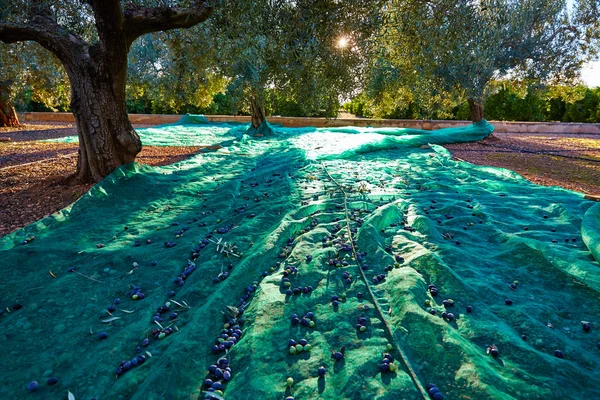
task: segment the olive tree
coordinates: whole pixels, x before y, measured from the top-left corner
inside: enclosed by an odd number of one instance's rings
[[[392,16],[388,29],[406,51],[395,55],[394,62],[403,57],[411,60],[410,67],[421,74],[432,77],[446,89],[460,92],[469,102],[473,123],[484,119],[483,102],[487,93],[488,83],[495,79],[506,77],[542,82],[564,82],[577,77],[584,59],[581,52],[581,32],[569,14],[565,0],[434,0],[426,1],[411,0],[401,2],[395,0],[390,8]]]
[[[143,145],[127,117],[125,92],[127,75],[128,52],[133,42],[141,36],[153,32],[190,27],[205,21],[210,14],[212,7],[205,1],[160,2],[158,6],[148,6],[139,1],[97,0],[82,1],[48,0],[17,0],[3,2],[0,14],[0,41],[8,44],[33,40],[56,56],[64,67],[71,85],[71,109],[76,118],[79,140],[79,154],[75,178],[80,181],[99,181],[120,165],[133,162]]]

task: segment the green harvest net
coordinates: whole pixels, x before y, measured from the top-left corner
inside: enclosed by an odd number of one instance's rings
[[[492,131],[487,123],[431,132],[396,129],[352,128],[327,129],[275,127],[275,136],[256,139],[243,134],[247,127],[192,121],[141,131],[146,144],[220,144],[222,148],[161,169],[133,164],[118,169],[71,206],[0,240],[0,293],[1,399],[66,399],[68,390],[78,399],[201,399],[209,385],[224,386],[223,399],[424,399],[424,386],[432,382],[449,399],[579,399],[600,397],[600,351],[597,319],[600,314],[598,248],[599,209],[576,192],[534,185],[512,171],[457,162],[438,144],[482,139]],[[312,349],[290,354],[289,340],[306,340]],[[382,372],[383,353],[392,354],[395,372]],[[309,311],[315,314],[294,326],[293,314],[302,319]],[[228,357],[231,379],[223,361],[211,368],[220,357]],[[39,390],[28,393],[27,384],[36,379]],[[500,352],[496,358],[486,352],[492,344]],[[581,321],[591,321],[591,331],[585,331]],[[45,383],[51,376],[59,379],[55,386]],[[331,358],[344,347],[343,359]],[[320,366],[327,368],[323,378],[317,374]],[[110,316],[106,311],[119,298]]]

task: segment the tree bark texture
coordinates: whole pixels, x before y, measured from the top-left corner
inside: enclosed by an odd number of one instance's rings
[[[0,100],[0,127],[16,127],[20,126],[20,124],[15,110],[11,103]]]
[[[126,71],[106,71],[115,67],[106,65],[110,60],[97,60],[94,66],[86,65],[82,59],[82,64],[65,66],[69,75],[71,86],[71,109],[74,113],[78,129],[79,145],[79,154],[76,177],[78,181],[99,181],[121,165],[133,162],[142,148],[141,140],[133,128],[128,118],[125,99],[125,87],[124,83]],[[126,58],[122,62],[126,69]],[[89,73],[90,68],[93,72]]]
[[[254,96],[251,96],[250,100],[251,102],[250,107],[251,105],[251,125],[253,129],[258,129],[264,120],[266,119],[264,106],[258,102]]]
[[[484,119],[484,108],[482,103],[480,100],[476,100],[472,98],[469,98],[468,101],[470,109],[472,122],[476,123]]]
[[[143,146],[127,116],[125,91],[127,76],[127,57],[130,46],[136,38],[146,33],[181,28],[188,28],[206,20],[210,14],[211,8],[202,0],[195,1],[187,8],[159,6],[150,8],[139,6],[131,2],[122,5],[120,0],[90,0],[99,41],[91,45],[58,23],[54,10],[45,2],[37,2],[28,18],[28,23],[0,23],[0,40],[6,43],[31,40],[37,42],[58,57],[64,66],[71,84],[71,107],[77,123],[79,142],[79,155],[75,180],[97,182],[121,165],[133,162]]]
[[[16,112],[12,103],[9,97],[9,88],[0,82],[0,127],[16,127],[20,126],[20,124]]]

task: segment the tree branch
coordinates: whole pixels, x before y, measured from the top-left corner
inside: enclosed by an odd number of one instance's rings
[[[173,7],[159,7],[151,8],[139,7],[128,5],[124,13],[124,25],[125,35],[129,45],[137,38],[142,35],[153,32],[170,30],[180,28],[188,28],[204,21],[208,18],[213,9],[202,0],[197,0],[195,5],[187,8]]]
[[[66,29],[57,23],[51,16],[44,12],[43,13],[32,16],[29,23],[0,23],[0,41],[9,44],[22,41],[35,41],[58,57],[64,63],[72,60],[77,50],[83,49],[87,44],[80,38],[72,34]]]
[[[95,23],[99,38],[105,50],[117,46],[122,39],[123,25],[123,17],[121,9],[121,5],[119,0],[94,0],[90,1],[94,15]]]

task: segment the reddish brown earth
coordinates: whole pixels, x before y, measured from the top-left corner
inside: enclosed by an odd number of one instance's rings
[[[534,183],[547,186],[559,186],[596,197],[600,197],[600,135],[546,134],[524,134],[494,133],[494,135],[478,142],[446,145],[453,156],[475,164],[495,166],[510,169],[517,172]]]

